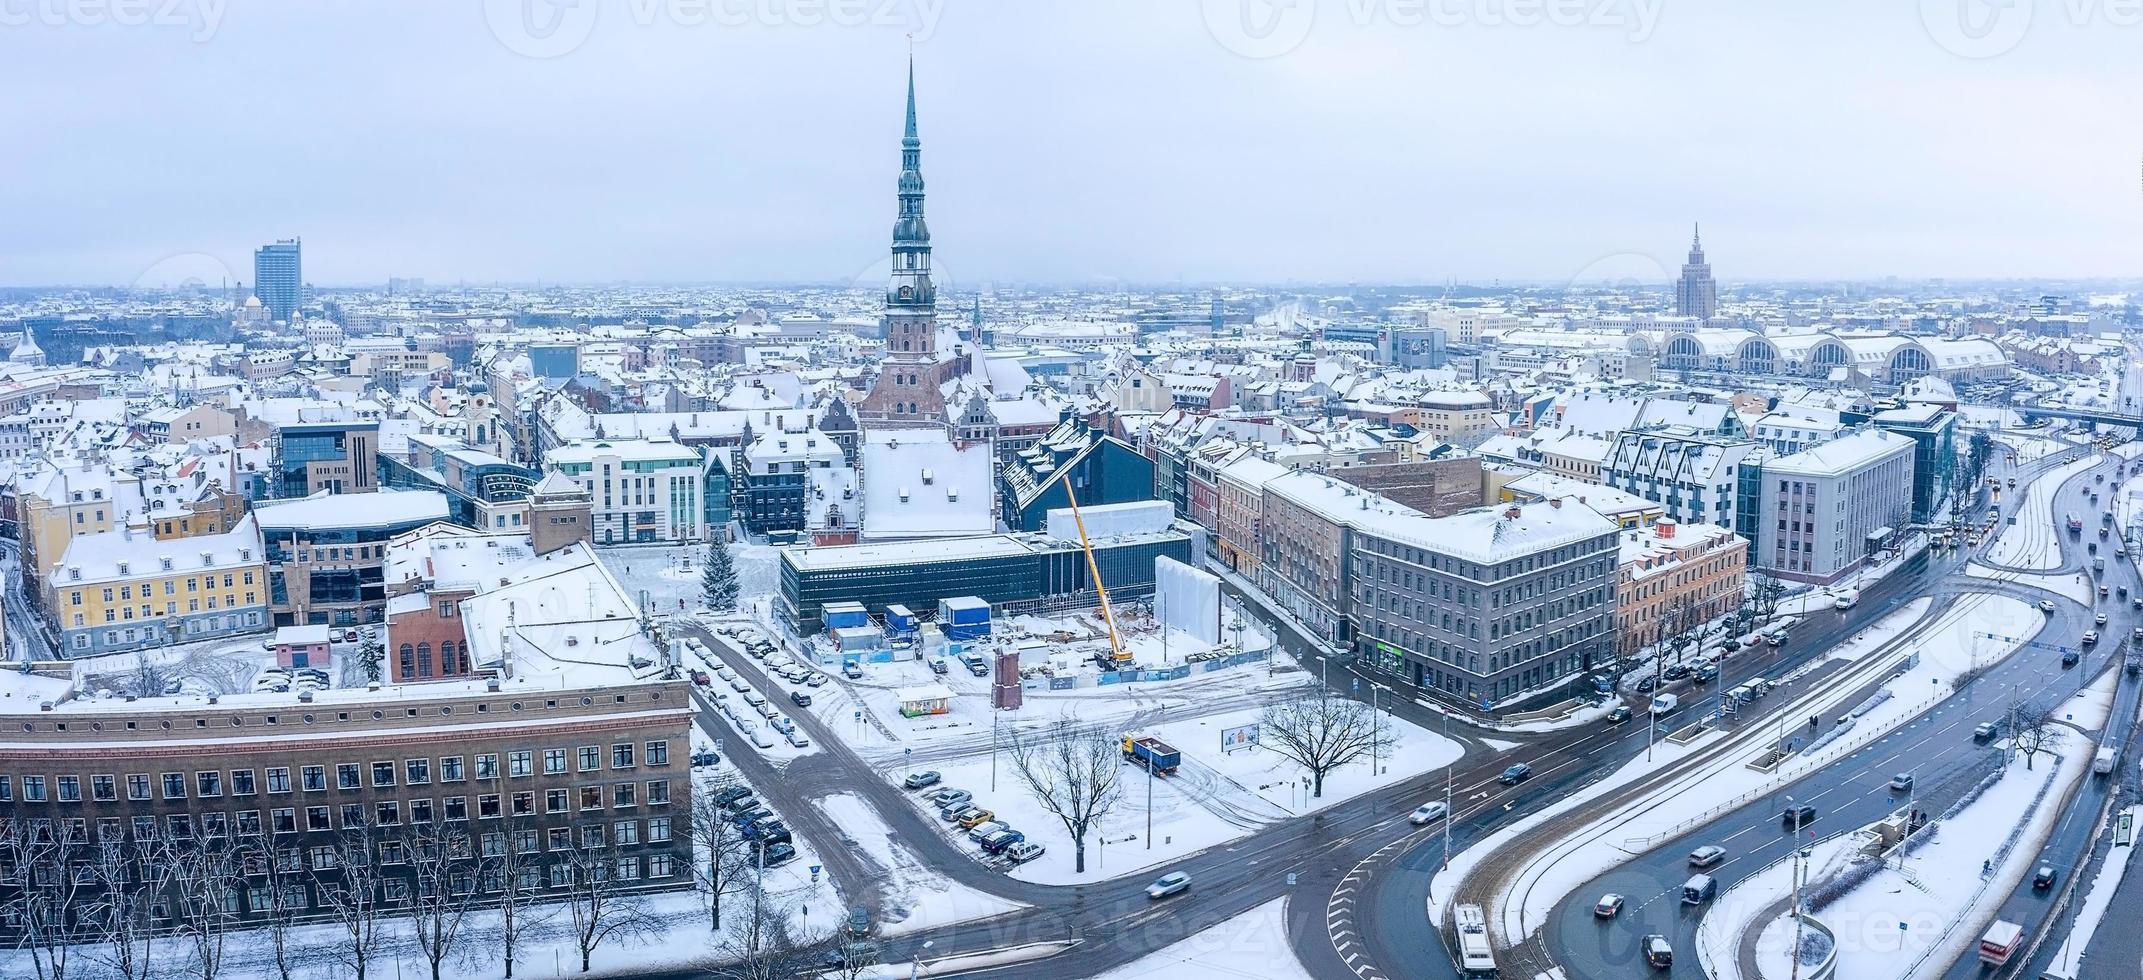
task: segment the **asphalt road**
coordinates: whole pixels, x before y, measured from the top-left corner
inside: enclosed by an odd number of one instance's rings
[[[2119,643],[2108,641],[2091,652],[2080,666],[2064,670],[2053,651],[2023,648],[1957,694],[1882,739],[1721,818],[1675,838],[1581,887],[1562,903],[1549,927],[1550,946],[1574,976],[1629,975],[1643,970],[1638,944],[1647,933],[1667,935],[1678,953],[1667,978],[1703,977],[1695,955],[1695,934],[1701,908],[1680,903],[1679,888],[1694,870],[1687,863],[1688,852],[1710,843],[1728,848],[1728,860],[1704,871],[1718,880],[1721,892],[1790,853],[1794,840],[1779,818],[1789,799],[1819,808],[1809,830],[1821,836],[1853,829],[1881,819],[1908,803],[1886,785],[1892,773],[1914,772],[1920,808],[1939,812],[1999,763],[1999,752],[1970,738],[1974,726],[1999,719],[2018,696],[2050,700],[2079,689],[2098,671],[2117,668]],[[2050,860],[2072,862],[2088,847],[2087,832],[2103,799],[2106,782],[2093,779],[2063,817],[2046,852]],[[2093,608],[2056,598],[2057,609],[2036,634],[2042,642],[2071,645],[2092,625]],[[2115,739],[2124,739],[2136,705],[2136,684],[2122,683],[2111,723]],[[2110,618],[2101,633],[2115,639],[2126,635],[2134,621],[2126,604],[2109,601],[2100,607]],[[1591,905],[1608,891],[1629,896],[1629,907],[1618,920],[1595,919]],[[2081,541],[2062,534],[2065,564],[2072,570],[2086,555]],[[2108,582],[2139,587],[2132,568],[2110,568]],[[2027,884],[2011,903],[2043,903],[2045,894],[2032,895]],[[2019,908],[2020,921],[2044,920],[2043,906],[2035,917]],[[2013,588],[2002,591],[2035,597],[2044,593]],[[1976,976],[1976,962],[1958,966]]]

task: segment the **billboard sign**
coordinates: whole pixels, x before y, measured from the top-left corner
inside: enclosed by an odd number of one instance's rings
[[[1221,751],[1225,754],[1240,750],[1254,748],[1258,745],[1260,725],[1253,723],[1248,725],[1224,729],[1221,735]]]

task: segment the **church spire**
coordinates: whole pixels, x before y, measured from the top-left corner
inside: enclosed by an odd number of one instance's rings
[[[913,59],[911,54],[908,67],[905,136],[906,141],[919,141],[917,118]]]

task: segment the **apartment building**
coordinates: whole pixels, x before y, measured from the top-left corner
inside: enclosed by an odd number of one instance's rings
[[[598,543],[685,543],[706,540],[702,494],[704,483],[704,460],[698,451],[666,438],[653,439],[584,441],[556,447],[545,454],[546,467],[580,483],[593,499],[592,539]]]
[[[1669,518],[1648,527],[1626,529],[1621,535],[1616,576],[1615,632],[1618,653],[1626,655],[1658,642],[1671,631],[1710,621],[1736,610],[1744,596],[1748,543],[1728,529],[1714,525],[1683,525]]]
[[[1906,436],[1869,428],[1797,454],[1764,463],[1760,496],[1761,516],[1757,533],[1758,566],[1784,578],[1817,583],[1830,583],[1855,568],[1910,522],[1913,502],[1915,440]]]
[[[267,575],[260,535],[252,517],[245,517],[231,531],[165,541],[129,527],[74,538],[50,578],[47,606],[61,635],[62,655],[80,657],[150,648],[265,630],[268,626]]]
[[[1415,513],[1377,514],[1374,508],[1359,510],[1349,557],[1356,652],[1370,665],[1447,699],[1490,710],[1518,702],[1579,676],[1613,652],[1618,525],[1583,505],[1557,498],[1538,504],[1489,506],[1438,519]]]

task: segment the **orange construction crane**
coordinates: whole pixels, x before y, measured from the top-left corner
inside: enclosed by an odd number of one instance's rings
[[[1100,605],[1108,631],[1113,659],[1119,663],[1129,662],[1133,656],[1122,647],[1107,594],[1083,521],[1072,485],[1072,474],[1067,472],[1063,479],[1063,484],[1080,538],[1083,551],[1100,601]]]

